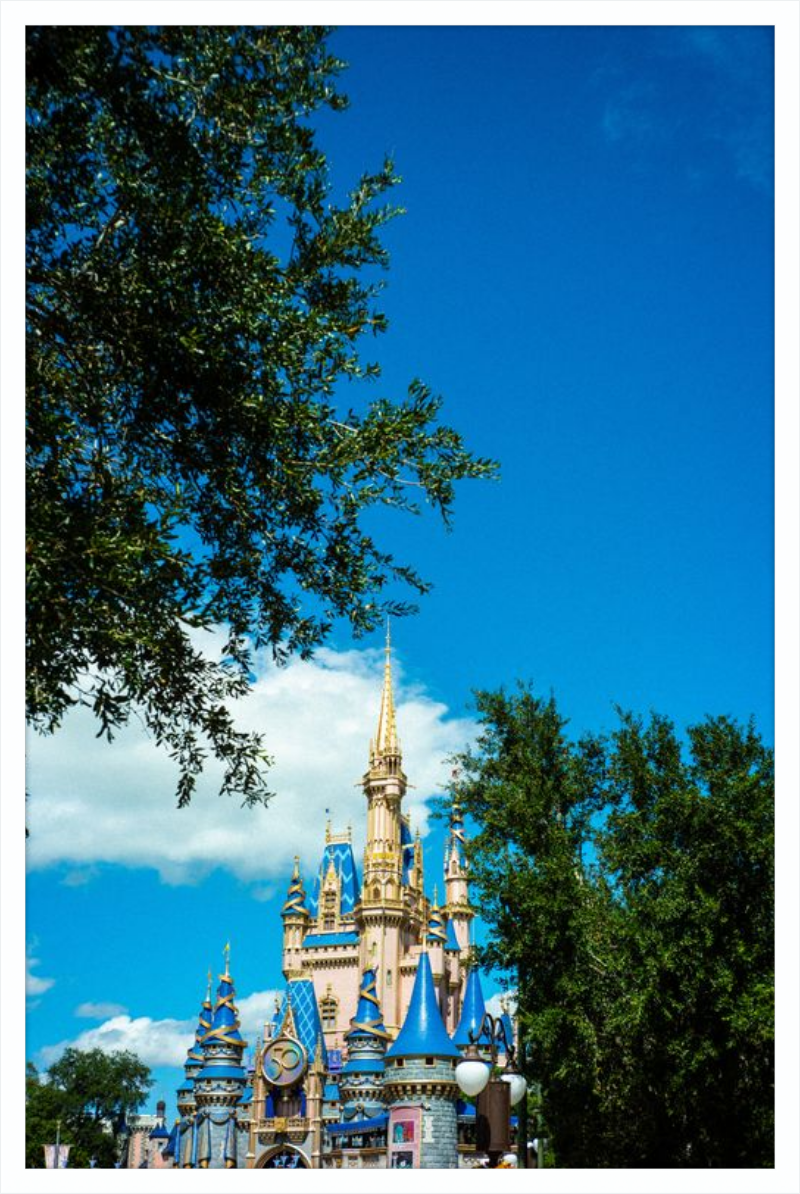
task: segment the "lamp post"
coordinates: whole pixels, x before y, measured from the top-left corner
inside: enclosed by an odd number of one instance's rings
[[[455,1074],[460,1089],[469,1096],[476,1097],[476,1146],[488,1154],[490,1167],[496,1167],[499,1159],[510,1147],[510,1108],[515,1105],[526,1095],[527,1083],[517,1069],[514,1045],[509,1039],[502,1019],[485,1013],[478,1032],[469,1031],[469,1044],[462,1059],[456,1067]],[[504,1070],[499,1077],[493,1076],[501,1044],[506,1058]]]

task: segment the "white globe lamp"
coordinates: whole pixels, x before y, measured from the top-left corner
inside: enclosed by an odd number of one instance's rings
[[[471,1097],[475,1097],[483,1091],[488,1083],[490,1075],[490,1066],[480,1059],[467,1056],[457,1064],[455,1071],[456,1080],[462,1092]]]
[[[503,1081],[509,1085],[509,1099],[511,1107],[517,1105],[525,1095],[527,1088],[527,1083],[524,1077],[520,1074],[516,1072],[507,1072],[501,1075]]]

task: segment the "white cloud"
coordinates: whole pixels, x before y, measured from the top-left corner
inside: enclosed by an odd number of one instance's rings
[[[251,695],[232,709],[241,728],[263,731],[268,750],[276,757],[269,783],[276,795],[268,808],[243,809],[236,800],[218,797],[219,767],[211,762],[188,809],[175,809],[175,767],[164,750],[157,749],[138,723],[131,722],[111,745],[95,737],[97,726],[88,710],[76,709],[53,737],[30,736],[28,785],[30,791],[28,861],[33,870],[64,862],[74,868],[74,883],[90,877],[86,869],[103,862],[156,868],[166,883],[195,883],[216,867],[228,868],[244,881],[282,882],[294,853],[300,854],[307,880],[317,858],[328,807],[335,828],[352,823],[355,841],[363,840],[366,804],[358,781],[366,768],[369,740],[374,731],[380,699],[383,651],[373,649],[342,651],[322,649],[312,662],[294,661],[282,670],[263,657],[256,661],[256,680]],[[405,805],[424,837],[427,830],[428,800],[442,789],[449,773],[444,758],[463,747],[474,733],[473,721],[448,717],[447,706],[432,699],[422,687],[404,683],[402,667],[395,658],[397,721],[404,752],[404,767],[412,783]]]
[[[192,1021],[171,1019],[155,1020],[145,1016],[133,1018],[126,1014],[112,1017],[97,1026],[85,1030],[76,1037],[40,1049],[36,1059],[44,1066],[49,1068],[69,1046],[81,1050],[101,1049],[106,1052],[130,1050],[136,1054],[143,1063],[149,1066],[182,1066],[193,1037],[195,1025]]]
[[[151,1067],[162,1066],[182,1067],[194,1038],[197,1019],[155,1019],[146,1016],[132,1017],[127,1014],[114,1014],[98,1025],[85,1030],[72,1039],[66,1039],[40,1049],[36,1058],[38,1064],[46,1068],[55,1063],[68,1047],[84,1050],[99,1049],[108,1052],[128,1050],[136,1054],[143,1063]],[[253,1046],[256,1036],[263,1034],[265,1021],[272,1018],[277,990],[255,991],[237,1002],[242,1032],[249,1045]],[[97,1009],[116,1006],[99,1003],[80,1005]],[[88,1014],[77,1009],[75,1014]]]
[[[129,1011],[124,1005],[108,1002],[83,1002],[75,1008],[74,1015],[79,1018],[98,1019],[102,1020],[121,1015]]]
[[[52,978],[39,976],[32,973],[32,969],[40,965],[39,961],[30,951],[33,947],[29,945],[26,951],[26,997],[30,998],[34,998],[44,993],[54,986],[56,980]]]

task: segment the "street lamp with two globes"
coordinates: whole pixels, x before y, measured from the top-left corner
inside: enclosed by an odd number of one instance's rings
[[[488,1154],[490,1167],[496,1167],[499,1159],[510,1147],[510,1108],[520,1102],[527,1092],[527,1082],[518,1069],[513,1040],[509,1040],[505,1024],[501,1018],[485,1013],[478,1031],[469,1031],[469,1044],[455,1071],[456,1080],[463,1093],[476,1099],[476,1148]],[[493,1076],[501,1048],[505,1055],[505,1067],[498,1077]]]

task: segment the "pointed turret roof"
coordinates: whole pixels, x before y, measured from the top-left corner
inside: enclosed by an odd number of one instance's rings
[[[447,935],[443,916],[438,904],[437,894],[435,889],[434,896],[434,901],[430,911],[427,935],[428,942],[432,944],[439,944],[444,945],[447,939]]]
[[[363,1039],[370,1037],[388,1041],[389,1035],[385,1028],[379,1001],[376,994],[376,972],[372,969],[366,969],[363,974],[359,994],[359,1000],[355,1014],[351,1019],[351,1029],[344,1035],[347,1040]]]
[[[208,985],[206,995],[200,1010],[197,1027],[195,1031],[195,1039],[187,1054],[186,1067],[190,1070],[194,1067],[202,1066],[204,1062],[204,1055],[200,1044],[212,1026],[213,1013],[210,996],[211,986],[211,971],[208,975]]]
[[[460,946],[456,936],[454,924],[452,919],[448,917],[446,925],[445,951],[460,952]]]
[[[445,855],[445,869],[451,858],[454,855],[460,864],[464,864],[464,847],[465,841],[463,817],[460,804],[456,796],[452,803],[450,814],[450,830]]]
[[[472,968],[469,973],[466,984],[460,1019],[453,1037],[454,1044],[465,1049],[470,1043],[470,1032],[474,1033],[476,1037],[481,1030],[486,1010],[479,974],[477,968]],[[484,1033],[477,1043],[487,1043]]]
[[[306,906],[306,896],[299,868],[299,857],[295,855],[293,872],[290,881],[287,893],[287,898],[283,906],[282,913],[283,918],[291,914],[310,915]]]
[[[397,736],[396,720],[392,681],[390,625],[387,619],[383,689],[375,739],[371,744],[371,762],[377,759],[400,755],[400,746]]]
[[[387,1060],[415,1056],[458,1057],[459,1053],[448,1035],[444,1026],[436,997],[430,962],[427,954],[423,953],[419,959],[412,995],[403,1025],[397,1039],[387,1053]]]
[[[225,947],[225,973],[219,976],[220,980],[211,1026],[202,1039],[202,1045],[212,1043],[228,1044],[243,1049],[246,1045],[239,1030],[238,1012],[234,1003],[235,991],[232,978],[229,972],[229,946]]]

